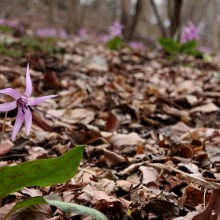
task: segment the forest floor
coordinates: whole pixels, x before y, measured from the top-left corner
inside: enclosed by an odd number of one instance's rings
[[[102,44],[87,42],[76,43],[68,42],[56,42],[56,51],[50,53],[40,50],[27,50],[27,44],[15,44],[8,47],[8,51],[21,50],[26,53],[11,58],[5,51],[0,56],[0,89],[11,87],[21,90],[25,88],[25,78],[26,66],[29,61],[34,91],[33,96],[39,96],[55,94],[59,96],[49,100],[40,105],[33,108],[33,125],[29,136],[27,137],[23,128],[18,134],[15,143],[11,142],[10,138],[17,111],[9,112],[6,122],[6,130],[0,152],[0,167],[34,160],[59,156],[78,145],[85,145],[84,155],[77,173],[69,182],[49,187],[31,187],[25,188],[4,198],[0,210],[1,215],[17,202],[35,196],[48,195],[54,193],[58,195],[62,201],[85,205],[97,209],[106,215],[110,220],[143,219],[210,219],[206,217],[211,215],[215,219],[220,216],[219,200],[220,166],[220,86],[220,57],[210,57],[206,60],[185,55],[170,57],[161,51],[148,51],[144,52],[136,51],[125,48],[118,51],[110,51]],[[48,205],[40,205],[31,211],[35,219],[90,219],[73,213],[66,213]],[[30,219],[30,209],[28,214],[24,210],[14,214],[10,219]],[[0,104],[9,101],[5,95],[0,95]],[[0,129],[3,125],[4,115],[2,112],[0,120]]]

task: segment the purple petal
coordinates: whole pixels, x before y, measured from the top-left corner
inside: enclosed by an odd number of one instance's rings
[[[33,100],[29,100],[28,103],[28,105],[33,106],[34,105],[38,105],[45,101],[45,100],[56,97],[58,95],[48,95],[50,96],[45,96],[39,97]]]
[[[17,105],[16,101],[12,101],[14,102],[11,102],[0,104],[0,112],[7,112],[12,110],[16,108],[17,106]]]
[[[29,109],[25,109],[24,119],[25,119],[26,134],[27,135],[29,135],[30,129],[31,131],[32,121],[32,114],[30,110]]]
[[[13,130],[12,135],[12,141],[14,141],[17,134],[21,127],[24,120],[24,115],[21,108],[18,108],[18,111],[16,119]]]
[[[0,90],[0,93],[8,95],[12,97],[17,100],[18,99],[21,97],[21,94],[14,89],[10,88],[5,88],[7,89]]]
[[[29,71],[29,64],[28,62],[26,73],[26,90],[24,94],[25,95],[28,97],[30,97],[32,93],[32,84]]]

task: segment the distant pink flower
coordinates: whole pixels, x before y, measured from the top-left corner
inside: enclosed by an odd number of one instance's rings
[[[5,25],[5,19],[1,18],[0,19],[0,26],[3,25]]]
[[[59,35],[61,39],[64,39],[68,38],[68,35],[66,31],[64,30],[60,30],[59,33]]]
[[[192,40],[198,40],[199,38],[199,31],[197,27],[191,22],[189,22],[189,24],[183,28],[182,32],[181,33],[180,39],[181,43],[185,43]]]
[[[111,38],[111,36],[107,34],[102,33],[98,35],[98,39],[102,42],[104,43],[110,40]]]
[[[199,51],[200,51],[207,54],[211,54],[212,51],[211,48],[203,46],[201,46],[199,47]]]
[[[82,38],[87,37],[88,34],[86,29],[83,27],[81,27],[78,32],[77,35]]]
[[[6,21],[6,25],[7,25],[12,28],[18,27],[16,26],[18,25],[16,21],[12,20],[8,20]]]
[[[122,37],[122,31],[124,27],[123,26],[120,22],[116,21],[115,21],[110,28],[110,36],[112,37],[114,37],[119,36],[117,37]]]
[[[29,134],[32,124],[32,114],[29,106],[33,106],[41,104],[44,101],[50,98],[54,98],[58,95],[52,95],[39,97],[31,100],[30,97],[32,93],[32,84],[29,71],[29,64],[27,65],[26,76],[26,89],[24,93],[22,95],[17,91],[11,88],[7,88],[2,90],[0,90],[0,93],[8,95],[15,99],[15,101],[10,102],[2,104],[0,104],[0,112],[7,112],[12,110],[18,108],[18,110],[12,134],[12,141],[14,141],[16,136],[22,125],[24,121],[25,123],[26,131],[26,135],[30,135]]]
[[[36,30],[36,35],[40,37],[56,37],[57,35],[57,30],[54,28],[50,27],[46,27],[44,28],[40,28]]]
[[[65,30],[61,29],[57,29],[52,27],[46,27],[42,28],[38,28],[35,32],[38,37],[44,38],[55,37],[59,37],[63,39],[66,39],[68,36]]]
[[[140,50],[141,51],[145,50],[145,46],[144,43],[136,41],[131,41],[130,43],[129,41],[129,45],[132,49],[136,50]]]

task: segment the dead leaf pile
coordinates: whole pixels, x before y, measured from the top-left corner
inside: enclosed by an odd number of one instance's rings
[[[3,199],[1,206],[2,214],[9,205],[36,195],[45,195],[56,194],[63,201],[86,205],[94,208],[104,213],[110,220],[133,219],[164,219],[211,220],[220,218],[219,188],[220,184],[220,119],[219,61],[216,57],[208,66],[202,59],[183,57],[172,63],[159,51],[154,52],[138,53],[127,48],[117,51],[110,51],[103,45],[98,45],[86,42],[75,44],[70,44],[63,55],[59,52],[48,55],[37,53],[29,53],[23,59],[13,60],[0,55],[0,88],[9,87],[15,87],[22,90],[24,86],[24,77],[26,62],[30,62],[31,71],[34,87],[33,95],[39,96],[49,94],[59,94],[56,99],[50,100],[33,109],[33,126],[29,137],[26,137],[23,128],[14,144],[10,142],[10,136],[17,111],[9,112],[6,122],[6,133],[0,149],[1,166],[16,164],[21,162],[53,157],[63,154],[76,145],[86,145],[84,157],[77,174],[69,182],[49,187],[24,189]],[[27,212],[35,219],[80,219],[76,213],[64,213],[54,207],[44,206],[21,210],[16,212],[10,219],[27,219]],[[0,114],[0,130],[3,125],[4,114]],[[5,102],[8,98],[0,95],[0,103]]]

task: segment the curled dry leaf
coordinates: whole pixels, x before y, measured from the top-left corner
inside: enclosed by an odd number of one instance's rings
[[[89,185],[88,185],[84,187],[81,194],[78,196],[77,197],[78,200],[82,200],[94,204],[103,200],[109,202],[114,202],[118,201],[117,199],[112,196],[109,196],[104,192],[100,190],[96,190],[98,189]]]
[[[0,156],[3,156],[12,150],[10,149],[15,145],[9,140],[5,140],[7,141],[2,141],[1,145],[0,146]]]
[[[219,220],[220,218],[220,189],[217,189],[213,190],[211,197],[207,205],[203,211],[192,218],[192,220]]]
[[[108,66],[105,58],[99,55],[92,54],[87,56],[82,60],[81,65],[86,67],[87,68],[89,69],[87,70],[102,71],[106,71],[108,70]]]
[[[8,220],[30,220],[37,219],[35,220],[45,219],[49,217],[51,217],[52,214],[51,209],[49,205],[37,205],[35,206],[31,206],[24,208],[22,208],[18,210],[9,217],[8,216]]]
[[[201,127],[203,128],[197,128],[193,129],[192,128],[190,132],[187,132],[180,137],[182,141],[190,142],[190,143],[194,140],[199,140],[200,142],[204,142],[203,141],[208,139],[209,138],[214,136],[216,132],[220,133],[220,130],[219,129],[207,128]]]
[[[124,145],[124,146],[129,145],[138,145],[136,144],[141,143],[145,141],[141,138],[140,137],[137,133],[133,132],[132,133],[126,134],[116,134],[111,136],[110,140],[109,140],[112,145],[116,148],[119,148]]]
[[[64,110],[66,109],[54,110],[48,110],[48,114],[52,115],[55,117],[59,117],[61,121],[72,124],[78,123],[87,124],[91,122],[94,118],[95,115],[94,111],[87,109],[81,108],[78,108],[74,109],[70,109]]]
[[[179,163],[178,165],[179,169],[180,167],[184,167],[184,168],[188,169],[188,171],[195,174],[195,173],[199,173],[199,169],[197,165],[193,163],[189,162],[191,163]]]
[[[41,147],[32,147],[34,148],[30,148],[29,151],[28,149],[29,155],[25,157],[26,161],[30,161],[42,158],[48,158],[48,151]]]
[[[122,156],[114,152],[110,151],[106,149],[103,149],[103,154],[104,152],[105,159],[109,167],[110,166],[115,166],[121,164],[127,163],[128,161]]]
[[[219,111],[219,107],[218,107],[213,103],[210,103],[200,106],[194,108],[190,110],[191,113],[198,112],[208,113],[212,112]]]
[[[132,183],[129,182],[125,180],[119,180],[116,182],[116,186],[122,188],[124,191],[129,192],[132,186]]]
[[[26,187],[21,190],[22,193],[30,196],[31,197],[42,196],[43,195],[42,191],[38,190],[40,189],[30,188],[26,188]]]
[[[34,111],[32,114],[33,120],[39,127],[46,131],[52,131],[53,127],[53,126],[52,122],[46,119],[45,118],[45,117],[41,115],[41,113]]]
[[[123,175],[130,174],[134,171],[138,169],[142,164],[145,164],[142,162],[138,163],[134,163],[130,165],[123,170],[122,170],[118,173],[123,176]]]
[[[156,181],[158,177],[158,173],[159,174],[157,170],[151,167],[142,166],[141,165],[139,169],[141,170],[143,176],[142,179],[142,183],[146,185],[150,183],[152,183],[156,184]]]
[[[4,206],[0,207],[0,219],[3,219],[10,211],[13,207],[14,206],[17,204],[14,202],[12,203],[7,204]]]
[[[197,206],[203,204],[205,202],[205,204],[207,204],[210,199],[210,193],[206,192],[205,192],[202,190],[189,185],[189,187],[188,185],[184,191],[183,199],[183,203],[184,207],[193,208],[197,209],[196,208]],[[205,199],[205,201],[203,200]]]
[[[47,72],[49,73],[45,74],[44,80],[47,82],[46,87],[54,87],[61,88],[63,87],[62,83],[55,72]]]
[[[156,200],[151,200],[150,202],[145,205],[143,209],[148,213],[152,213],[157,216],[162,216],[171,217],[178,216],[180,211],[180,210],[179,206],[174,203],[164,200],[158,199],[154,199]]]
[[[104,191],[107,195],[110,195],[114,193],[116,188],[115,183],[115,181],[107,179],[108,178],[104,178],[100,180],[97,182],[95,182],[91,185],[94,185],[97,189],[98,190]]]
[[[8,80],[4,75],[0,74],[0,89],[6,88],[5,87],[6,84],[7,86]]]
[[[110,132],[112,132],[117,131],[118,127],[119,129],[120,123],[116,115],[111,111],[108,113],[108,116],[106,120],[105,129],[105,131]]]

